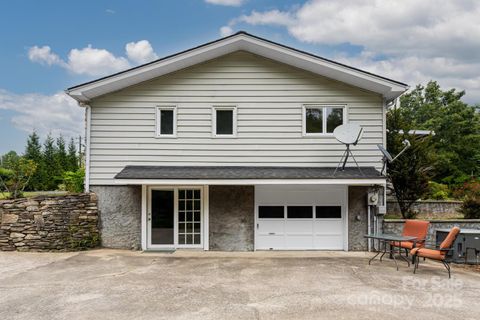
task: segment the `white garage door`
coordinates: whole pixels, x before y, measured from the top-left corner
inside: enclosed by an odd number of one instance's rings
[[[255,186],[256,218],[256,238],[255,247],[259,250],[343,250],[345,243],[344,234],[346,210],[346,186],[310,186],[306,185],[292,186],[265,186]]]

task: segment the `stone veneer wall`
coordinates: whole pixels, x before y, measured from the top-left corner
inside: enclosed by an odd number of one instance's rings
[[[91,186],[91,190],[97,194],[100,220],[101,246],[109,248],[132,249],[141,249],[141,186]]]
[[[254,186],[209,186],[209,241],[211,250],[234,251],[252,251],[254,247]]]
[[[457,220],[428,220],[430,224],[427,237],[427,241],[434,243],[437,229],[449,229],[455,226],[465,229],[475,229],[480,230],[480,219],[459,219]],[[390,233],[401,234],[403,230],[403,227],[405,220],[401,219],[396,220],[390,219],[385,219],[383,222],[383,232]]]
[[[368,230],[367,194],[369,187],[363,186],[350,186],[348,189],[348,246],[350,251],[364,251],[368,249],[368,245],[367,241],[364,237]]]
[[[52,197],[42,196],[31,198],[25,198],[13,200],[0,200],[0,251],[63,251],[83,249],[96,246],[99,240],[98,223],[97,198],[95,194],[78,194]]]

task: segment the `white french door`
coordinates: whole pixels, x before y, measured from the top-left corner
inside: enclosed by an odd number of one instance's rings
[[[147,244],[147,249],[178,248],[203,248],[203,187],[151,187],[148,189],[147,222],[146,226]]]

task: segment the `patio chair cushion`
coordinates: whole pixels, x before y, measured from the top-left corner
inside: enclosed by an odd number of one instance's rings
[[[428,231],[428,230],[430,223],[429,221],[417,220],[406,220],[404,226],[402,234],[404,236],[412,236],[417,237],[418,240],[422,240],[426,238]]]
[[[413,247],[413,242],[405,241],[401,242],[391,242],[391,245],[397,247],[399,247],[407,249],[412,249]],[[416,247],[420,247],[422,245],[418,243],[417,242]]]
[[[424,247],[424,239],[426,238],[430,222],[426,221],[418,220],[405,220],[404,227],[402,233],[403,236],[410,236],[415,237],[419,240],[416,244],[416,247]],[[404,248],[409,249],[413,249],[413,242],[409,241],[405,241],[401,242],[391,242],[392,246]]]
[[[414,255],[416,254],[417,256],[422,257],[428,258],[436,260],[444,260],[445,258],[445,252],[439,250],[423,248],[415,248],[411,250],[411,254]]]
[[[460,228],[458,227],[453,227],[447,236],[444,240],[440,245],[440,248],[443,249],[447,249],[452,247],[453,243],[455,240],[460,231]]]

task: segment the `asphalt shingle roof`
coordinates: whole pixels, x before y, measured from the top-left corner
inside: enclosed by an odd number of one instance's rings
[[[382,178],[381,174],[373,167],[361,167],[362,173],[355,167],[346,168],[345,171],[338,170],[334,176],[335,168],[328,167],[259,167],[225,166],[131,166],[126,166],[123,170],[116,175],[114,179],[369,179]]]

